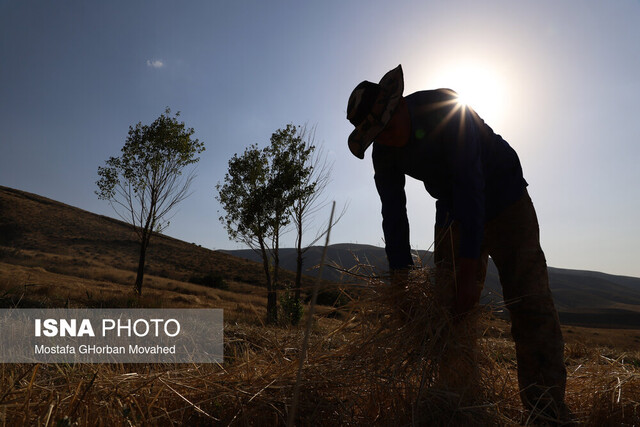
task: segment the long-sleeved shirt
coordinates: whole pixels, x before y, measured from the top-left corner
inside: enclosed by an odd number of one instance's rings
[[[412,266],[409,239],[409,226],[406,209],[405,174],[422,181],[429,194],[436,199],[436,225],[446,226],[447,221],[458,221],[461,229],[459,256],[467,258],[479,258],[485,221],[492,219],[503,209],[518,199],[527,186],[517,154],[503,138],[495,133],[472,109],[458,103],[456,93],[448,89],[415,92],[404,98],[408,105],[411,123],[411,132],[409,140],[405,146],[395,147],[374,143],[372,156],[375,172],[375,183],[382,202],[383,229],[390,270]]]

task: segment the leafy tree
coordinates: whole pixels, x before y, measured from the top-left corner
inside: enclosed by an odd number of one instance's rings
[[[300,185],[312,171],[305,169],[306,161],[298,161],[308,157],[312,150],[304,144],[295,125],[289,124],[283,129],[279,129],[272,134],[269,146],[261,150],[255,145],[249,146],[241,156],[235,155],[229,162],[229,168],[224,180],[224,184],[217,183],[218,200],[227,214],[219,218],[225,226],[231,239],[245,243],[259,253],[263,261],[268,295],[267,302],[267,321],[277,322],[277,293],[279,278],[279,248],[281,232],[291,221],[291,208],[302,192],[311,190]]]
[[[218,183],[216,187],[218,194],[217,199],[227,214],[219,218],[224,225],[230,238],[243,243],[259,253],[263,261],[268,298],[267,307],[267,319],[273,322],[277,321],[276,295],[275,286],[273,285],[268,253],[268,242],[273,233],[268,204],[263,202],[268,199],[269,187],[268,181],[269,165],[265,152],[261,150],[255,145],[250,145],[242,155],[235,154],[229,161],[227,172],[224,179],[224,184]]]
[[[271,177],[272,181],[274,223],[274,237],[272,247],[275,283],[278,283],[279,261],[279,237],[283,228],[295,219],[294,209],[299,202],[308,198],[313,194],[316,185],[308,179],[312,174],[312,165],[308,163],[314,147],[306,143],[299,127],[288,124],[285,129],[280,129],[271,136],[271,144],[266,150],[272,161]],[[299,300],[299,283],[297,283],[296,296]]]
[[[166,108],[165,112],[149,125],[138,124],[130,126],[127,138],[119,157],[111,157],[105,162],[105,166],[98,168],[97,194],[99,199],[107,200],[122,219],[132,225],[140,241],[140,254],[134,290],[141,296],[146,252],[153,232],[162,232],[170,224],[166,216],[175,206],[189,195],[189,188],[195,176],[193,169],[183,177],[182,172],[186,167],[199,161],[197,155],[204,151],[204,144],[197,139],[191,139],[194,132],[193,128],[186,128],[184,123],[178,121],[179,112],[172,118],[170,109]]]

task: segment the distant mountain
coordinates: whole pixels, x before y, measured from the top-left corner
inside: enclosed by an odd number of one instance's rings
[[[640,328],[640,278],[613,275],[597,272],[565,269],[549,267],[549,279],[555,302],[563,323],[587,326],[612,327],[629,327]],[[335,244],[328,247],[326,267],[323,272],[323,278],[332,281],[352,282],[357,279],[357,275],[383,274],[388,267],[384,248],[369,245],[347,244]],[[483,295],[483,302],[501,306],[502,300],[498,271],[490,259]],[[316,275],[323,247],[312,247],[305,254],[305,274]],[[280,251],[281,266],[285,269],[295,271],[296,249],[285,248]],[[224,251],[229,254],[247,259],[259,261],[259,255],[248,249]],[[433,266],[431,251],[416,251],[415,259],[427,266]],[[356,274],[351,276],[345,270]]]

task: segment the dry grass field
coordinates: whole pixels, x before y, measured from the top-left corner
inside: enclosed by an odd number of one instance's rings
[[[262,286],[260,265],[162,236],[152,239],[142,299],[133,296],[136,249],[132,233],[119,222],[16,190],[0,188],[0,307],[208,307],[225,309],[225,362],[215,364],[0,364],[0,425],[72,426],[77,425],[285,425],[291,407],[304,328],[283,326],[264,326],[266,294]],[[355,290],[343,285],[353,300],[342,308],[320,307],[312,325],[308,355],[300,379],[300,398],[295,425],[530,425],[530,421],[519,400],[514,348],[507,323],[482,310],[460,324],[452,324],[432,293],[428,276],[415,276],[406,295],[391,294],[387,286],[373,279]],[[640,425],[640,331],[594,329],[563,327],[566,344],[565,357],[568,373],[567,402],[580,425]],[[190,279],[207,275],[220,277],[227,286],[222,290],[190,283]]]

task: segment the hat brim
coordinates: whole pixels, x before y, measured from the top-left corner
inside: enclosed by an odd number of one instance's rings
[[[384,107],[379,117],[375,117],[370,113],[365,120],[357,126],[348,138],[348,143],[350,151],[358,158],[363,159],[366,150],[385,127],[390,120],[402,96],[404,85],[402,68],[400,64],[399,66],[385,74],[380,81],[381,92],[376,102],[383,103]]]
[[[349,148],[353,155],[363,160],[367,148],[372,144],[375,139],[382,131],[386,125],[386,123],[377,122],[373,122],[372,118],[370,115],[365,121],[367,125],[364,123],[354,129],[354,131],[349,135],[348,142]]]

